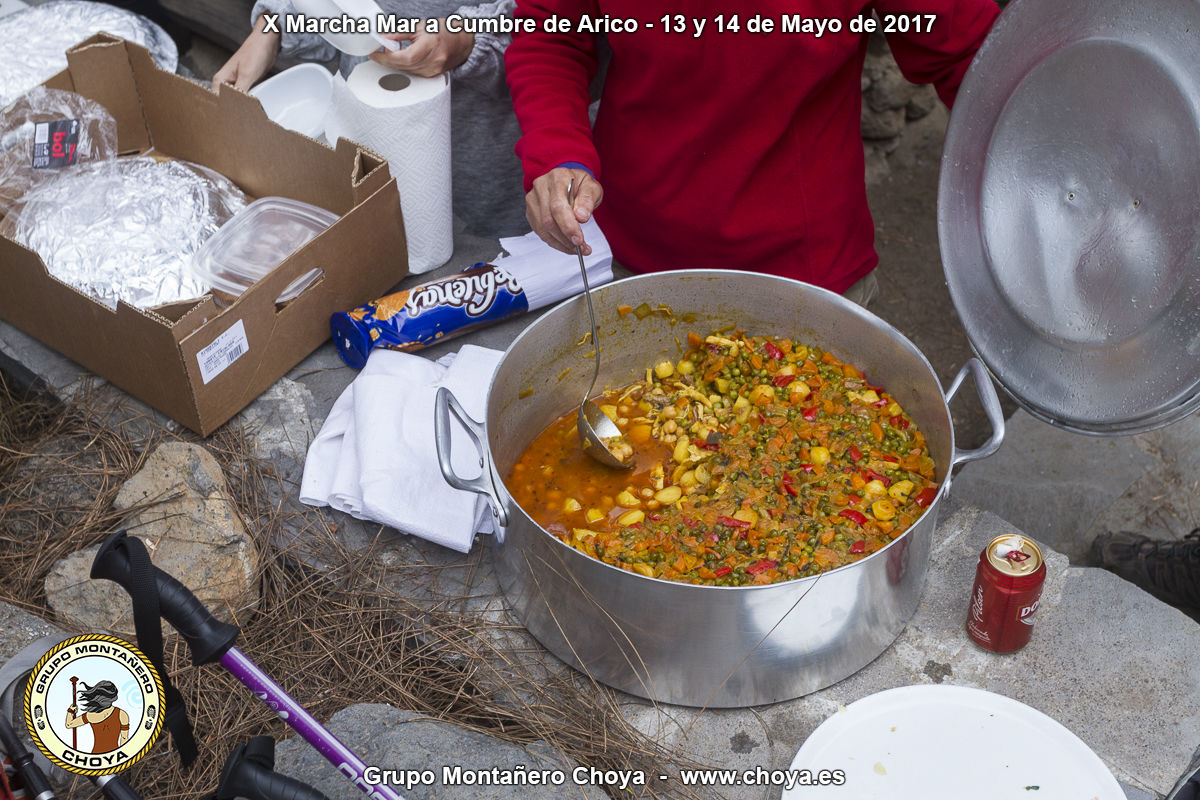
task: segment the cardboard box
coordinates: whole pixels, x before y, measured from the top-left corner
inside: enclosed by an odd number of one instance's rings
[[[119,147],[123,154],[150,150],[205,165],[226,175],[251,197],[277,195],[311,203],[339,214],[341,218],[223,310],[209,298],[148,311],[121,303],[115,311],[51,276],[36,253],[0,237],[0,317],[198,433],[209,435],[329,338],[329,316],[384,294],[407,274],[407,250],[397,189],[383,158],[343,140],[333,149],[270,122],[256,99],[225,86],[219,94],[156,67],[146,49],[100,33],[68,52],[68,68],[46,82],[46,86],[78,92],[103,104],[117,120]],[[282,308],[273,302],[290,282],[315,267],[325,271],[320,280]]]

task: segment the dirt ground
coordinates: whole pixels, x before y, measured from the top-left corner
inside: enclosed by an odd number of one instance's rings
[[[905,150],[892,156],[890,177],[868,186],[868,196],[875,221],[881,295],[869,308],[904,333],[928,358],[945,388],[973,352],[950,299],[941,263],[937,234],[937,194],[941,141],[937,129],[913,132],[917,140],[903,144]],[[958,448],[972,448],[985,442],[992,431],[969,383],[951,407]],[[1001,390],[1001,403],[1007,418],[1017,407]]]

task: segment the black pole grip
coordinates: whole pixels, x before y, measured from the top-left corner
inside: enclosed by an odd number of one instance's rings
[[[32,754],[26,749],[5,714],[0,714],[0,749],[6,752],[25,785],[26,797],[30,800],[52,800],[56,797],[46,777],[39,767],[34,763]]]
[[[93,783],[99,787],[107,800],[142,800],[141,796],[135,792],[132,788],[124,779],[117,775],[107,775],[93,778]]]
[[[161,614],[188,642],[194,664],[198,666],[219,660],[233,645],[239,633],[237,626],[218,621],[190,590],[161,569],[152,566],[155,581],[158,591]],[[132,573],[128,555],[125,551],[126,532],[122,530],[110,535],[102,545],[92,565],[90,578],[113,580],[131,594]]]
[[[324,794],[314,788],[295,779],[273,772],[274,740],[269,737],[253,737],[247,744],[238,746],[224,764],[215,800],[232,800],[239,797],[248,800],[329,800]]]

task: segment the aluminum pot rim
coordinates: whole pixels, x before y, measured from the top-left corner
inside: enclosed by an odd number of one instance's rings
[[[948,462],[934,499],[904,533],[867,557],[846,565],[809,576],[769,584],[742,586],[718,586],[694,584],[648,576],[626,570],[582,553],[552,534],[523,509],[512,497],[504,477],[500,476],[507,503],[554,543],[572,555],[611,570],[622,580],[631,578],[676,588],[680,591],[704,591],[719,590],[741,592],[780,592],[785,587],[799,589],[822,578],[853,569],[891,550],[906,539],[910,531],[927,518],[936,520],[936,508],[948,489],[956,450],[953,420],[950,414],[947,398],[935,371],[925,355],[911,340],[890,323],[863,307],[834,292],[812,284],[785,277],[741,270],[688,269],[638,274],[620,279],[592,289],[594,300],[611,287],[647,280],[661,280],[672,277],[691,278],[724,278],[742,276],[780,282],[816,296],[853,316],[859,317],[901,343],[918,359],[924,374],[937,389],[950,434]],[[496,377],[513,352],[527,336],[538,335],[539,318],[522,330],[506,349],[489,383],[487,401],[489,409]],[[580,296],[573,296],[553,306],[546,314],[551,314],[578,300]],[[505,547],[506,543],[493,536],[492,546]],[[485,435],[485,444],[491,449],[490,436]],[[487,434],[486,412],[483,424]],[[510,525],[515,524],[510,516]]]

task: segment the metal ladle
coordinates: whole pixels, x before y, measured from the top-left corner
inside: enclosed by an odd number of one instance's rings
[[[579,406],[577,418],[577,429],[584,452],[596,461],[609,467],[621,469],[633,468],[635,462],[633,448],[614,422],[602,409],[589,399],[598,379],[600,350],[597,330],[586,267],[581,246],[576,246],[575,251],[578,258],[591,327],[591,339],[594,350],[594,368],[591,382]],[[573,177],[567,188],[568,203],[572,208],[575,198]]]

